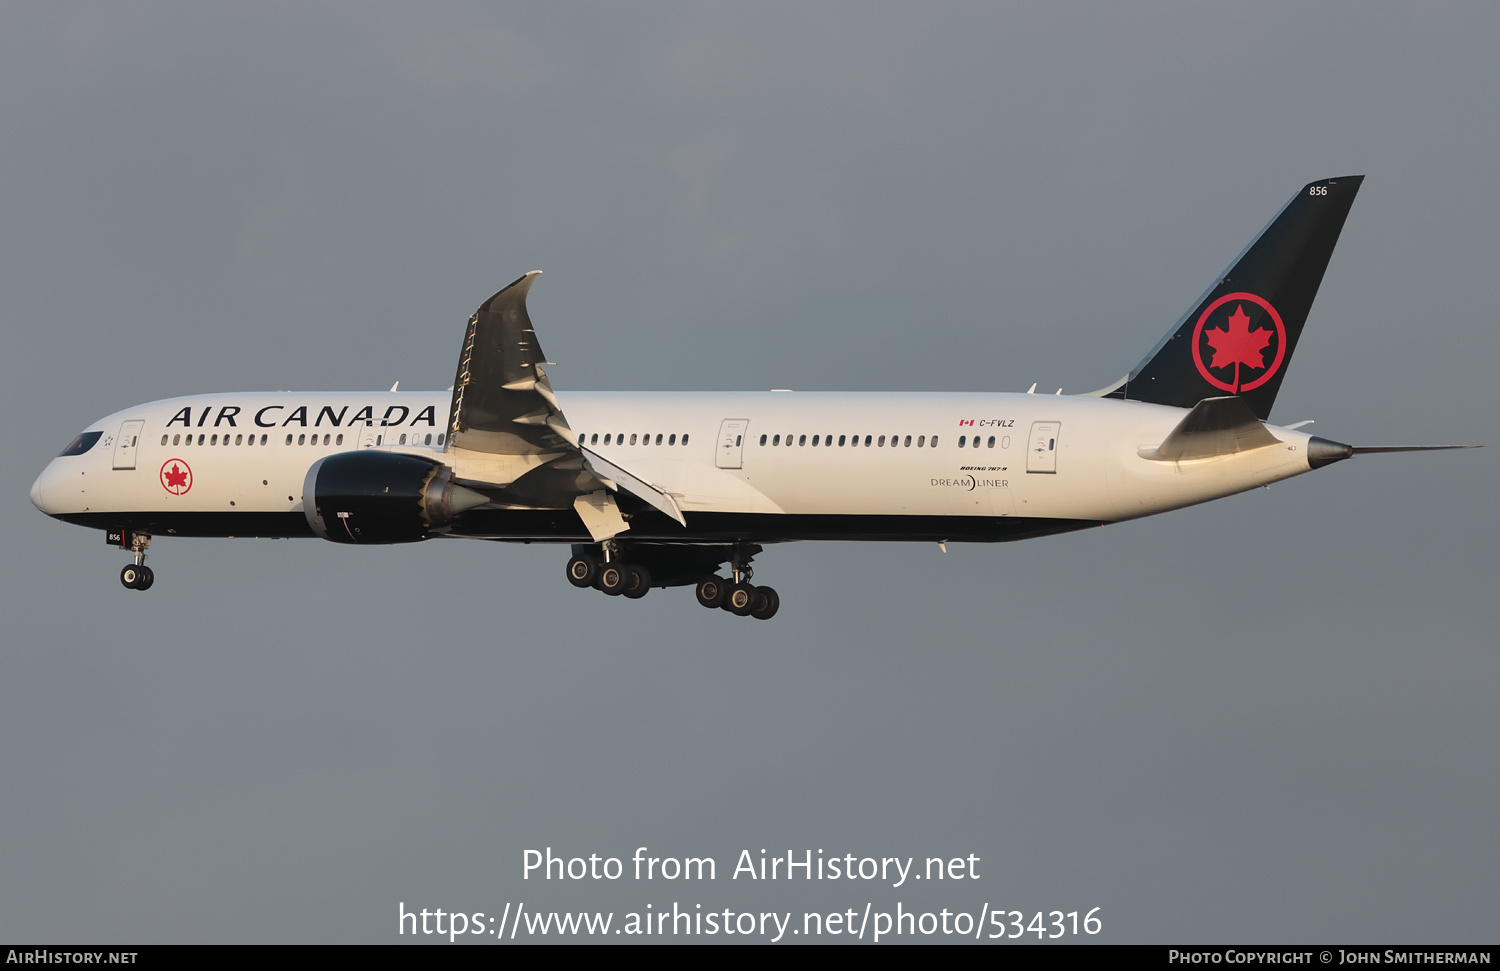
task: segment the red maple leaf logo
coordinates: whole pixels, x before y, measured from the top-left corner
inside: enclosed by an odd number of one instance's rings
[[[1235,365],[1235,373],[1233,393],[1238,393],[1239,381],[1239,366],[1243,364],[1257,370],[1265,368],[1264,352],[1274,335],[1273,331],[1261,328],[1251,331],[1248,327],[1251,318],[1243,311],[1243,305],[1237,303],[1235,313],[1228,318],[1227,330],[1211,329],[1204,333],[1215,354],[1209,366],[1214,369]]]
[[[164,478],[168,487],[173,488],[181,488],[186,486],[188,477],[186,472],[181,470],[175,463],[171,470],[164,473]]]

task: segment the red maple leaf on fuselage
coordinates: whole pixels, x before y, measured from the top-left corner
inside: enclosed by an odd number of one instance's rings
[[[164,480],[169,488],[182,488],[187,485],[188,477],[187,472],[178,467],[175,463],[170,470],[164,473]]]
[[[1243,310],[1242,304],[1237,304],[1235,312],[1229,317],[1226,330],[1211,329],[1205,332],[1209,343],[1214,351],[1213,359],[1209,366],[1215,370],[1233,364],[1242,364],[1255,369],[1265,369],[1264,351],[1274,335],[1273,331],[1261,328],[1251,332],[1248,328],[1250,318]]]

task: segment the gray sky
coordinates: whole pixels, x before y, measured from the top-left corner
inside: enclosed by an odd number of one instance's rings
[[[0,395],[16,449],[0,471],[0,521],[13,546],[0,567],[0,938],[13,942],[394,942],[398,903],[497,914],[507,902],[577,910],[738,909],[1100,909],[1111,942],[1431,942],[1493,940],[1500,865],[1495,636],[1497,456],[1486,452],[1363,458],[1273,488],[1105,530],[1000,547],[807,545],[771,549],[757,564],[784,604],[769,625],[700,610],[684,588],[628,604],[567,586],[563,550],[447,541],[368,551],[308,541],[163,540],[152,549],[158,583],[147,596],[122,591],[101,535],[47,520],[26,501],[30,479],[77,431],[101,415],[153,397],[231,390],[447,387],[468,313],[523,270],[545,269],[530,302],[559,389],[1092,390],[1127,371],[1300,184],[1320,177],[1367,174],[1273,416],[1355,444],[1494,443],[1495,309],[1500,14],[1489,4],[1001,6],[991,4],[259,5],[232,11],[195,5],[58,3],[0,10]],[[981,879],[960,885],[754,884],[727,879],[740,849],[880,856],[979,855]],[[522,880],[524,849],[625,857],[644,844],[660,855],[716,857],[720,880],[700,885]]]

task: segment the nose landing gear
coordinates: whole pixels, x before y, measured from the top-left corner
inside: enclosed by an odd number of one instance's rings
[[[134,562],[125,566],[120,573],[120,581],[125,588],[141,591],[149,589],[154,584],[154,573],[150,567],[145,565],[146,551],[150,547],[151,538],[149,534],[134,532],[120,537],[122,548],[130,549],[134,554]]]

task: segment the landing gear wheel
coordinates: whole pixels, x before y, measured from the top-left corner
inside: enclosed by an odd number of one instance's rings
[[[748,614],[757,619],[766,620],[771,619],[779,609],[779,596],[774,589],[768,586],[755,587],[754,605]]]
[[[576,587],[583,588],[593,586],[600,568],[599,560],[591,556],[575,556],[567,562],[566,572],[569,582]]]
[[[755,587],[748,583],[738,582],[728,588],[722,605],[724,609],[738,616],[748,616],[756,604]]]
[[[143,567],[132,564],[128,564],[120,571],[120,579],[123,586],[128,589],[141,589],[140,584],[143,578]]]
[[[720,607],[723,603],[727,589],[728,583],[724,578],[714,575],[699,581],[696,588],[696,596],[699,603],[704,607],[711,609]]]
[[[651,585],[651,576],[646,567],[638,565],[630,565],[625,568],[626,579],[624,586],[623,595],[630,599],[639,599],[643,597],[649,592]]]
[[[619,564],[612,562],[601,566],[594,582],[595,587],[607,595],[618,596],[625,592],[627,583],[626,569]]]
[[[154,584],[154,573],[149,566],[142,565],[138,568],[140,576],[137,582],[136,589],[142,591],[149,589]]]

